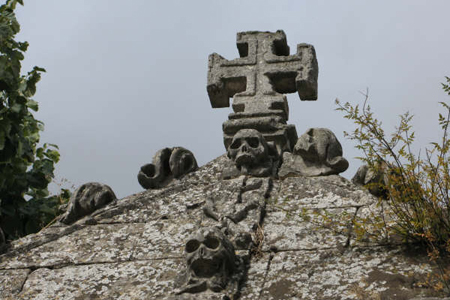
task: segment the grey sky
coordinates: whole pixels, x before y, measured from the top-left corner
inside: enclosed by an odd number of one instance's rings
[[[302,102],[296,94],[289,95],[290,123],[295,124],[299,135],[311,127],[326,127],[331,129],[342,143],[345,157],[350,160],[350,167],[342,176],[351,178],[360,164],[354,157],[359,155],[350,142],[344,139],[342,131],[353,129],[352,123],[335,110],[335,98],[355,104],[364,101],[360,92],[369,87],[370,105],[389,130],[394,128],[400,114],[408,110],[415,115],[414,124],[418,138],[417,145],[423,147],[440,136],[437,115],[440,109],[437,101],[449,101],[440,85],[446,75],[450,77],[450,40],[448,36],[450,1],[282,1],[221,1],[79,0],[75,1],[53,0],[25,1],[25,7],[18,7],[17,14],[22,30],[17,39],[31,43],[23,67],[24,73],[36,65],[47,68],[34,99],[41,105],[36,117],[47,125],[40,141],[58,144],[62,158],[57,167],[57,179],[66,178],[77,186],[88,181],[97,181],[110,185],[119,197],[142,191],[135,177],[141,165],[149,162],[158,149],[170,146],[183,146],[192,150],[201,166],[225,152],[222,139],[222,125],[231,109],[212,109],[206,92],[207,59],[210,53],[216,52],[229,59],[237,57],[236,32],[251,30],[274,31],[284,29],[292,52],[298,43],[306,42],[315,46],[319,63],[319,100],[314,102]]]

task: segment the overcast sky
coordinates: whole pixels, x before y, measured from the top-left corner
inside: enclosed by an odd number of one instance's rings
[[[299,136],[310,127],[326,127],[334,132],[343,146],[345,156],[350,162],[350,167],[342,176],[351,179],[361,162],[353,158],[360,155],[352,143],[343,137],[343,131],[354,128],[353,124],[336,111],[335,98],[355,104],[362,103],[363,97],[359,92],[369,88],[370,104],[389,131],[397,124],[398,116],[408,110],[416,116],[413,123],[418,138],[417,146],[424,147],[440,136],[437,115],[440,110],[438,102],[450,100],[440,88],[445,76],[450,76],[450,48],[449,27],[450,1],[355,1],[229,1],[76,0],[25,0],[25,6],[17,8],[17,16],[22,28],[17,40],[31,43],[21,70],[26,73],[35,65],[46,68],[34,99],[41,105],[36,117],[46,124],[40,141],[58,144],[62,158],[56,168],[56,181],[67,179],[76,186],[92,180],[110,185],[119,198],[142,190],[136,179],[140,166],[150,162],[155,152],[163,147],[182,146],[192,150],[201,166],[225,152],[222,137],[222,125],[232,108],[212,109],[206,91],[207,62],[209,53],[217,52],[229,60],[237,57],[236,32],[252,30],[269,31],[284,30],[292,53],[298,43],[309,43],[315,45],[319,66],[319,99],[313,102],[301,102],[297,94],[289,94],[290,123],[295,124]]]

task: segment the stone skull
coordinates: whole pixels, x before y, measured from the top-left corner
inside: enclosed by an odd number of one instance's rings
[[[236,259],[233,246],[224,234],[217,228],[211,227],[209,228],[201,228],[192,235],[186,243],[185,248],[186,259],[188,270],[188,276],[184,291],[187,292],[198,292],[198,290],[209,289],[215,292],[223,290],[226,286],[235,268]]]
[[[348,167],[348,161],[342,157],[343,153],[341,145],[332,131],[325,128],[310,128],[299,138],[294,148],[294,154],[301,156],[309,170],[303,170],[304,172],[314,176],[319,175],[324,175],[337,174],[345,171]]]
[[[269,159],[269,152],[268,145],[261,133],[256,130],[252,129],[240,129],[235,135],[228,149],[227,153],[228,157],[234,161],[236,165],[239,170],[246,169],[256,166],[264,162]]]

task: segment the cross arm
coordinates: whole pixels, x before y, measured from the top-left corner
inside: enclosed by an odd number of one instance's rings
[[[313,45],[303,43],[297,45],[297,55],[301,57],[302,65],[296,77],[296,83],[297,91],[301,100],[317,100],[318,94],[318,64],[315,50]]]
[[[264,75],[269,78],[272,88],[277,92],[283,94],[297,92],[301,100],[317,100],[317,90],[318,86],[317,82],[318,76],[318,65],[314,47],[308,44],[297,44],[297,53],[293,55],[283,56],[276,55],[269,52],[265,53],[264,59],[267,63]]]
[[[248,59],[237,59],[229,61],[216,53],[214,53],[209,56],[208,63],[208,69],[207,90],[210,100],[212,108],[230,107],[229,99],[237,93],[246,91],[247,87],[247,77],[253,77],[247,70],[242,68],[242,66],[248,65]],[[251,89],[254,89],[253,84],[251,84]]]

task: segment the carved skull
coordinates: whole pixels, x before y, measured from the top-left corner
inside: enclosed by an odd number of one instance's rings
[[[235,268],[236,259],[233,246],[224,234],[217,228],[212,227],[210,228],[202,228],[195,232],[187,242],[185,248],[186,260],[188,268],[187,281],[183,292],[197,292],[203,289],[209,289],[215,292],[223,290],[226,286]]]
[[[324,128],[310,128],[299,138],[294,148],[294,154],[300,155],[308,166],[310,168],[315,170],[310,172],[308,170],[304,170],[305,174],[309,172],[312,175],[322,175],[337,174],[345,171],[348,167],[348,161],[342,157],[343,154],[341,145],[331,130]]]
[[[227,151],[228,157],[234,161],[236,165],[239,170],[247,170],[252,167],[256,166],[269,159],[269,154],[268,147],[267,143],[261,133],[256,130],[252,129],[240,129],[235,135]]]

